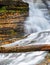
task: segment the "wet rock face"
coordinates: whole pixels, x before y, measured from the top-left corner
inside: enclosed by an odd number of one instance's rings
[[[7,10],[6,12],[0,12],[0,38],[1,36],[0,40],[5,40],[11,38],[16,38],[14,37],[18,38],[22,37],[24,34],[24,21],[26,20],[26,16],[27,18],[29,14],[29,5],[28,4],[23,2],[23,3],[22,5],[20,1],[19,4],[20,5],[13,7],[17,9],[13,10]],[[11,7],[9,8],[11,9]]]

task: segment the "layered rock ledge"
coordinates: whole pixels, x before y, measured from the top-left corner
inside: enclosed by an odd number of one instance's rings
[[[4,12],[0,12],[0,41],[9,40],[7,39],[15,38],[19,38],[23,36],[24,34],[24,21],[26,20],[26,16],[27,18],[29,14],[29,5],[28,4],[23,2],[18,2],[17,0],[18,4],[17,6],[12,5],[14,6],[12,7],[9,6],[9,9],[7,6],[7,10]],[[23,4],[22,5],[22,3],[23,3]]]

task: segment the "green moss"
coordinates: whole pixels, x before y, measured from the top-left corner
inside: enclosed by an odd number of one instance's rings
[[[10,30],[10,35],[15,35],[17,33],[13,30]]]
[[[0,8],[0,12],[6,12],[6,7],[2,6],[4,7]]]
[[[25,13],[28,11],[28,8],[24,7],[20,7],[22,6],[18,7],[20,6],[16,7],[14,5],[14,11],[12,8],[12,11],[10,5],[9,7],[7,6],[2,6],[0,9],[0,13],[12,12],[19,12],[20,14]],[[9,8],[10,6],[10,10],[6,8]]]
[[[0,8],[0,13],[11,12],[15,12],[15,10],[8,10],[7,11],[6,6],[2,6],[4,7]]]

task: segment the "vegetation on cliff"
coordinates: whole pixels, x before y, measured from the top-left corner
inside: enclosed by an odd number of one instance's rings
[[[17,1],[3,1],[5,2],[0,2],[0,13],[5,12],[14,12],[19,11],[21,13],[27,12],[28,10],[28,4],[23,2]],[[9,2],[9,3],[8,4],[8,2]]]

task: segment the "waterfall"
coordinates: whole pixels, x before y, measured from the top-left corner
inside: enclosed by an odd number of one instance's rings
[[[34,4],[29,2],[29,16],[25,22],[25,30],[26,34],[34,33],[35,32],[41,32],[39,31],[50,29],[50,24],[49,23],[45,18],[43,14]]]
[[[20,41],[15,41],[14,43],[3,45],[4,46],[8,46],[6,47],[10,46],[13,46],[18,44],[19,45],[23,45],[36,44],[42,44],[43,41],[45,45],[47,43],[45,42],[50,42],[50,25],[48,21],[49,20],[46,20],[42,12],[43,11],[41,11],[36,7],[37,6],[33,4],[32,1],[28,0],[22,0],[25,2],[29,3],[29,18],[28,16],[25,22],[24,20],[24,25],[25,29],[24,27],[25,33],[25,35],[29,35],[28,34],[30,35],[28,36],[24,39],[18,40]],[[46,54],[47,56],[47,51],[36,51],[38,52],[34,52],[20,53],[6,53],[0,54],[0,65],[34,65],[38,64],[44,59],[45,59]]]

